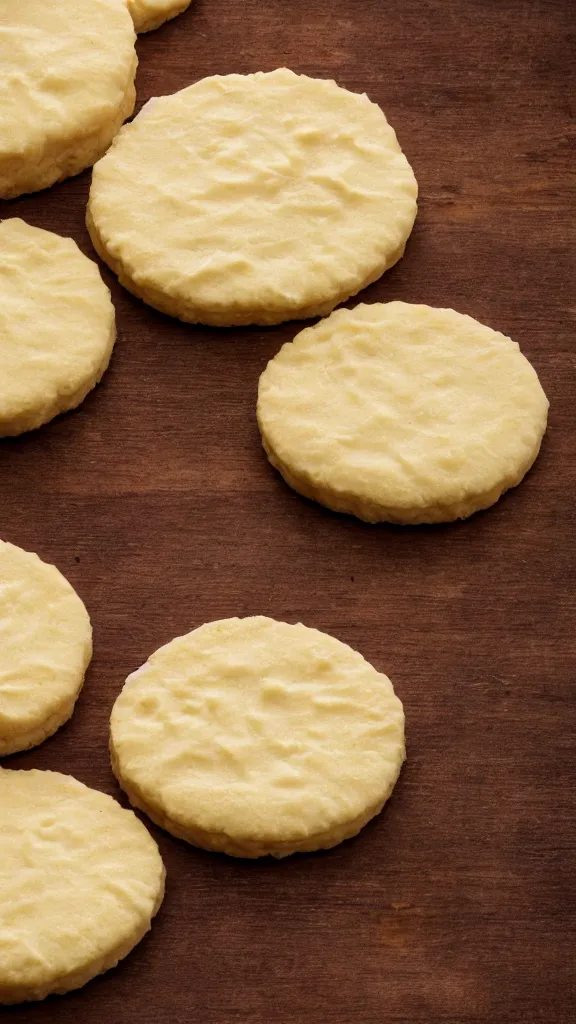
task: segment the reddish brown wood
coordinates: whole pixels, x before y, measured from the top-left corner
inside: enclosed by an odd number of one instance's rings
[[[576,430],[574,333],[574,12],[572,0],[197,0],[186,15],[139,41],[138,103],[216,72],[246,72],[283,65],[368,92],[387,112],[418,175],[422,194],[419,218],[403,262],[363,295],[368,301],[395,298],[454,306],[513,336],[533,362],[551,399],[551,421],[540,460],[524,484],[492,510],[456,526],[409,529],[369,526],[328,512],[292,494],[265,462],[253,415],[258,374],[296,327],[219,331],[188,327],[153,312],[125,293],[105,270],[116,304],[121,338],[105,381],[80,409],[33,434],[0,444],[1,535],[57,564],[85,599],[95,626],[95,658],[73,721],[42,747],[4,762],[13,768],[57,768],[116,795],[106,750],[108,713],[125,677],[161,643],[208,619],[259,612],[323,628],[353,645],[393,679],[408,713],[409,759],[389,808],[357,838],[326,854],[296,857],[282,863],[245,863],[196,851],[155,830],[170,874],[166,901],[151,935],[121,966],[74,995],[4,1012],[9,1024],[103,1024],[569,1024],[574,1018],[575,576],[573,540]],[[89,173],[44,193],[0,205],[0,217],[16,215],[74,237],[88,254],[92,251],[83,223]]]

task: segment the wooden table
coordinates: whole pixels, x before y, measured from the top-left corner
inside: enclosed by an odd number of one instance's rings
[[[57,564],[85,600],[95,627],[95,657],[72,722],[36,750],[4,761],[10,768],[56,768],[119,797],[106,754],[110,707],[126,676],[159,645],[209,619],[259,612],[321,628],[349,643],[391,676],[406,707],[410,756],[388,809],[357,838],[329,852],[270,863],[242,862],[194,850],[153,828],[169,871],[166,901],[148,938],[116,969],[74,994],[3,1012],[9,1024],[190,1024],[568,1024],[574,1020],[574,787],[576,782],[574,489],[576,481],[574,238],[574,48],[573,0],[198,0],[186,15],[139,41],[138,104],[210,74],[290,67],[367,93],[384,107],[420,180],[420,213],[403,261],[362,295],[364,301],[399,299],[453,306],[513,336],[533,362],[551,400],[550,426],[540,459],[526,481],[491,510],[461,524],[429,528],[370,527],[307,502],[290,491],[262,457],[254,414],[258,375],[296,327],[220,331],[189,327],[141,305],[103,271],[116,303],[120,340],[104,382],[77,411],[0,448],[1,535]],[[90,175],[86,173],[44,193],[0,205],[0,217],[15,215],[72,237],[93,256],[83,220]]]

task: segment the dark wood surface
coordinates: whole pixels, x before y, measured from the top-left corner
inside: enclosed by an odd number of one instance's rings
[[[576,470],[574,239],[574,9],[572,0],[200,0],[186,15],[139,41],[138,104],[213,73],[290,67],[368,93],[386,111],[420,180],[420,214],[402,263],[361,296],[366,301],[396,298],[452,306],[512,335],[531,359],[551,400],[550,426],[538,463],[523,484],[491,510],[461,524],[430,528],[371,527],[315,506],[289,491],[262,456],[254,414],[258,375],[297,327],[219,331],[190,327],[157,314],[131,297],[104,271],[116,304],[120,339],[104,382],[79,410],[26,437],[0,443],[1,536],[59,565],[88,605],[95,629],[95,657],[72,722],[41,747],[3,762],[11,768],[57,768],[118,797],[106,754],[110,708],[127,675],[161,644],[207,620],[258,612],[322,628],[356,647],[394,680],[407,712],[409,759],[387,810],[356,839],[324,854],[295,857],[280,863],[247,863],[199,852],[154,829],[168,868],[167,897],[151,934],[122,965],[77,993],[4,1012],[9,1023],[136,1024],[566,1024],[574,1020],[574,848],[576,604],[573,506]],[[0,212],[71,236],[91,255],[83,220],[90,173],[40,194],[0,205]]]

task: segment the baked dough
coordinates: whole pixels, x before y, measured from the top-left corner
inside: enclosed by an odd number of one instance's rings
[[[156,29],[167,21],[172,19],[187,9],[190,4],[191,0],[128,0],[128,7],[133,20],[136,32],[140,34]]]
[[[41,743],[71,717],[92,653],[92,634],[89,616],[83,603],[70,584],[53,565],[45,564],[37,555],[0,540],[0,757]]]
[[[0,198],[6,199],[45,188],[90,166],[104,153],[123,122],[133,111],[135,100],[134,78],[137,65],[134,28],[126,7],[117,0],[3,0],[0,10]]]
[[[271,462],[294,489],[336,511],[351,513],[368,522],[388,521],[401,524],[435,523],[463,518],[496,502],[503,492],[519,483],[536,458],[546,426],[548,402],[533,368],[511,339],[453,310],[396,302],[358,306],[352,310],[339,310],[315,326],[302,331],[271,360],[260,379],[257,415],[264,446]]]
[[[82,986],[92,978],[117,964],[146,934],[164,896],[164,869],[156,843],[131,811],[123,809],[111,797],[91,789],[69,776],[49,771],[11,771],[0,768],[0,1004],[42,999],[53,993],[63,993]]]
[[[144,666],[129,677],[114,706],[111,721],[112,768],[133,805],[145,811],[158,825],[197,846],[241,857],[284,856],[296,852],[328,848],[357,833],[379,811],[390,795],[405,757],[403,709],[389,679],[367,663],[361,655],[334,638],[302,624],[290,625],[261,616],[209,623],[159,649]]]
[[[3,369],[0,378],[0,436],[16,435],[44,424],[60,413],[78,406],[101,378],[109,362],[115,339],[115,315],[109,292],[95,263],[82,254],[74,241],[29,225],[15,218],[0,222],[0,361]]]
[[[288,319],[323,315],[377,278],[401,257],[415,218],[417,187],[414,175],[381,109],[365,97],[338,87],[334,82],[314,79],[281,68],[275,72],[210,77],[171,96],[154,99],[121,131],[109,153],[95,166],[86,221],[96,249],[128,290],[159,310],[187,321],[217,325],[274,324]]]

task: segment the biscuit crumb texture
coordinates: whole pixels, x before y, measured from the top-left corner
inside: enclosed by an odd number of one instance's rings
[[[495,503],[504,492],[520,482],[537,457],[547,421],[548,402],[534,369],[511,339],[454,310],[396,302],[359,306],[352,310],[338,310],[322,322],[301,332],[271,360],[260,379],[257,415],[264,446],[271,462],[296,491],[338,512],[347,512],[369,522],[387,521],[400,524],[436,523],[464,518]]]
[[[89,616],[83,603],[70,584],[54,566],[44,563],[37,555],[0,540],[0,757],[35,746],[54,733],[72,714],[92,653],[92,632]]]
[[[9,0],[0,7],[0,197],[8,199],[45,188],[90,166],[104,154],[125,119],[132,113],[135,102],[134,78],[137,64],[134,27],[125,5],[115,0]]]
[[[109,363],[116,335],[114,306],[96,263],[84,256],[74,241],[29,225],[14,217],[0,223],[0,356],[2,367],[0,382],[0,436],[16,435],[41,426],[57,415],[79,405],[100,380]]]
[[[171,96],[154,99],[120,132],[110,152],[95,166],[86,221],[96,249],[128,290],[163,312],[188,321],[216,325],[274,324],[289,319],[323,315],[376,279],[401,257],[416,215],[417,186],[414,175],[381,109],[367,98],[338,87],[335,82],[310,78],[283,68],[274,72],[210,77]]]
[[[403,708],[388,678],[374,669],[361,655],[333,637],[300,624],[291,625],[260,616],[209,623],[159,649],[144,666],[129,677],[114,706],[111,721],[111,749],[114,772],[131,801],[165,829],[199,847],[241,857],[284,856],[294,853],[329,848],[354,835],[379,812],[391,793],[405,756]]]
[[[111,797],[91,789],[69,776],[49,771],[13,771],[0,768],[0,1003],[9,1004],[40,999],[81,987],[92,978],[116,965],[145,935],[161,903],[164,890],[164,869],[156,843],[132,811],[123,809]]]
[[[135,29],[138,34],[154,30],[158,28],[167,21],[186,11],[192,0],[128,0],[128,8],[133,20]]]

